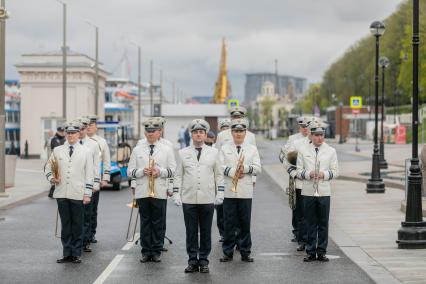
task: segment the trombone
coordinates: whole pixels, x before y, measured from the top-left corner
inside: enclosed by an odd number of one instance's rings
[[[244,156],[242,152],[241,153],[238,161],[237,168],[234,175],[232,179],[232,183],[231,190],[232,192],[237,193],[237,187],[239,179],[240,174],[243,170]]]
[[[132,219],[134,219],[133,217],[134,213],[134,209],[137,209],[138,207],[136,200],[137,199],[133,199],[131,203],[127,204],[127,206],[131,208],[131,210],[128,227],[126,237],[127,242],[133,242],[135,237],[138,221],[139,214],[136,211],[136,216],[134,222],[133,228],[133,232],[131,234]],[[130,237],[131,235],[131,239]]]
[[[56,219],[55,232],[55,237],[57,238],[61,238],[61,236],[59,234],[58,230],[59,224],[58,226],[59,222],[59,209],[57,209]]]

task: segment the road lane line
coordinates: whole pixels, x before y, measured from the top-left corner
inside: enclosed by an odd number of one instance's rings
[[[135,242],[139,240],[139,238],[140,234],[138,233],[136,233],[134,239],[134,241],[130,242],[126,242],[128,243],[124,245],[121,250],[127,251],[128,250],[135,244]]]
[[[123,259],[124,255],[120,254],[118,256],[117,254],[107,267],[102,273],[93,283],[96,284],[101,284],[105,282],[105,281],[112,272],[118,265],[121,260]]]

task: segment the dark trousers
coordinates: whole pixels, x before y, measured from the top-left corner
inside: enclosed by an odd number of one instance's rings
[[[292,231],[296,231],[295,234],[296,237],[299,245],[303,245],[306,244],[307,238],[307,233],[304,214],[304,203],[303,199],[304,197],[301,193],[301,189],[296,189],[296,207],[293,211],[293,216],[292,221],[293,225],[297,229]]]
[[[100,190],[92,193],[92,205],[91,224],[91,232],[90,239],[94,239],[95,237],[97,226],[98,207],[99,200],[100,194]]]
[[[252,246],[250,229],[251,217],[252,199],[225,198],[223,203],[224,223],[224,232],[223,253],[229,256],[233,255],[234,249],[237,244],[237,240],[240,248],[240,252],[242,256],[246,256],[250,255]],[[236,227],[240,231],[236,234]]]
[[[84,213],[83,232],[83,246],[89,245],[92,234],[92,230],[91,232],[92,226],[91,228],[92,221],[93,203],[92,205],[93,200],[88,204],[83,205],[84,209]]]
[[[183,211],[186,230],[186,245],[187,253],[189,257],[188,264],[193,265],[209,265],[208,257],[211,251],[211,230],[214,211],[214,204],[187,204],[183,203]]]
[[[167,206],[167,199],[146,198],[142,198],[137,200],[139,209],[140,219],[140,239],[142,250],[142,255],[147,256],[161,255],[161,250],[163,246],[164,238],[163,239],[164,217],[164,207]]]
[[[223,208],[223,204],[219,205],[215,205],[217,221],[217,225],[219,232],[220,236],[223,237],[224,233],[224,219]]]
[[[82,200],[75,200],[62,198],[58,198],[57,201],[59,213],[61,221],[61,240],[63,247],[63,257],[72,256],[81,256],[82,248],[83,226],[84,210]]]
[[[304,196],[305,210],[305,217],[307,230],[308,240],[307,238],[306,253],[314,255],[316,254],[321,255],[325,255],[327,250],[328,240],[328,228],[330,205],[330,196],[317,197],[309,196]]]
[[[162,237],[161,239],[162,243],[162,247],[164,247],[164,242],[166,234],[166,223],[167,217],[166,219],[167,215],[167,199],[166,201],[166,205],[164,207],[163,217],[164,221],[162,233]]]

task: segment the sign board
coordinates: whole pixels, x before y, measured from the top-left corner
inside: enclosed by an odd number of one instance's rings
[[[238,107],[239,105],[239,100],[237,99],[232,99],[228,100],[228,109],[235,107]]]
[[[352,109],[352,114],[359,114],[360,113],[360,109]]]
[[[351,96],[350,99],[350,108],[353,109],[361,109],[362,107],[362,97],[360,96]]]

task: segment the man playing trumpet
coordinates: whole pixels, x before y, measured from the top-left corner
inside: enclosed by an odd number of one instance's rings
[[[94,179],[93,160],[90,149],[79,144],[79,138],[80,124],[77,122],[71,122],[66,125],[65,129],[67,142],[63,145],[56,147],[49,159],[45,168],[45,174],[50,183],[56,185],[53,197],[57,199],[58,209],[62,225],[61,234],[61,239],[63,247],[63,258],[57,260],[57,263],[73,262],[74,263],[81,263],[81,257],[83,242],[83,227],[84,205],[89,204],[91,200]],[[53,176],[59,173],[58,177]]]
[[[245,118],[232,120],[231,125],[232,142],[223,145],[219,153],[219,157],[222,168],[224,174],[225,190],[223,206],[224,220],[224,228],[223,257],[219,260],[222,262],[232,261],[233,257],[234,249],[238,242],[241,255],[241,260],[247,262],[253,262],[253,258],[250,256],[252,243],[250,229],[253,192],[255,182],[254,177],[261,172],[261,167],[259,154],[257,148],[249,143],[245,143],[245,140],[248,122]],[[236,232],[236,228],[239,228],[237,236]]]
[[[324,142],[325,125],[316,121],[309,124],[312,143],[307,144],[298,152],[297,165],[297,170],[297,177],[303,181],[302,193],[305,207],[304,210],[308,237],[306,247],[307,257],[303,258],[305,262],[310,262],[316,260],[324,262],[329,260],[326,256],[328,241],[328,228],[330,205],[331,184],[330,181],[338,176],[338,164],[336,150]]]
[[[161,135],[161,126],[159,121],[155,119],[150,119],[144,123],[146,140],[136,146],[133,150],[130,159],[127,172],[129,177],[136,179],[136,184],[134,192],[134,196],[138,205],[140,217],[140,238],[142,250],[142,258],[139,260],[143,263],[150,261],[157,262],[161,262],[161,250],[163,246],[164,228],[165,217],[164,212],[167,205],[167,196],[172,196],[172,189],[168,189],[167,178],[171,178],[174,174],[176,165],[174,154],[171,148],[166,146],[158,141]]]

